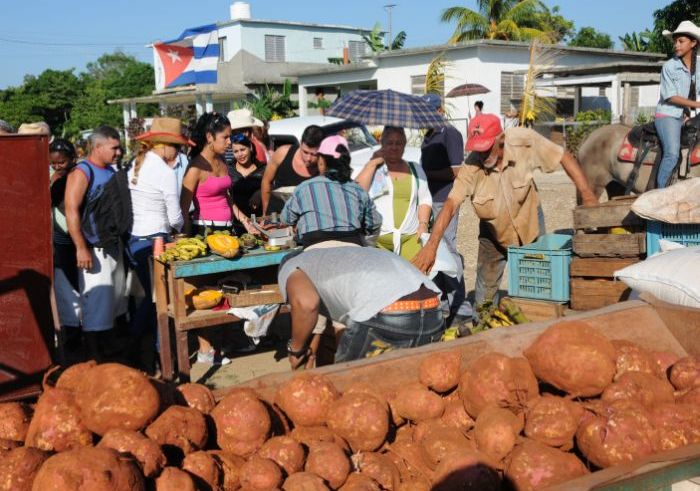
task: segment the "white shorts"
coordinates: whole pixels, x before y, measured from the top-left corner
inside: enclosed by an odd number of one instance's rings
[[[54,268],[54,289],[56,301],[57,312],[61,326],[80,327],[80,293],[75,290],[61,268]]]
[[[122,250],[119,246],[108,249],[104,248],[91,248],[93,265],[91,271],[79,270],[79,281],[81,297],[82,325],[84,331],[104,331],[112,328],[114,324],[114,318],[121,313],[124,305],[125,288],[125,275]]]

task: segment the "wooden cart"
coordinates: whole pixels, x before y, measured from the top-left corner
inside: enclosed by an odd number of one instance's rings
[[[218,275],[245,270],[253,272],[279,265],[283,258],[295,250],[291,249],[271,252],[260,249],[254,249],[238,257],[229,259],[213,255],[199,258],[189,261],[176,261],[166,265],[154,259],[153,278],[160,347],[161,369],[164,380],[174,380],[174,362],[172,355],[172,339],[170,326],[171,320],[174,329],[179,381],[189,381],[190,371],[190,364],[188,348],[188,334],[190,330],[210,327],[235,322],[240,319],[228,314],[226,310],[193,310],[188,307],[185,300],[185,292],[194,287],[205,285]]]

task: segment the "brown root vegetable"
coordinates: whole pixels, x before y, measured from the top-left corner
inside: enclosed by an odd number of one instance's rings
[[[532,491],[562,483],[587,474],[588,470],[583,463],[574,455],[551,447],[530,439],[526,439],[514,449],[509,459],[505,474],[512,483],[515,491]]]
[[[657,375],[664,379],[668,379],[670,367],[677,362],[680,358],[679,356],[673,353],[665,351],[652,351],[651,355],[657,369]]]
[[[228,452],[217,450],[214,450],[207,452],[211,455],[218,461],[222,474],[222,491],[234,491],[240,488],[240,469],[246,461],[241,457]]]
[[[31,419],[31,409],[25,404],[17,402],[9,402],[7,403],[0,403],[0,439],[13,441],[24,442],[29,426]]]
[[[346,480],[351,469],[351,464],[349,459],[341,447],[333,443],[318,443],[310,447],[305,466],[305,471],[313,473],[324,479],[332,489],[338,489]]]
[[[80,381],[88,371],[98,365],[95,360],[88,360],[88,361],[72,365],[64,370],[60,375],[55,385],[56,388],[72,391],[76,390]]]
[[[399,441],[404,440],[409,441],[413,441],[413,437],[414,427],[410,425],[404,425],[396,429],[394,441]]]
[[[166,458],[157,442],[144,436],[140,433],[134,431],[117,429],[114,429],[107,432],[102,438],[97,446],[100,447],[111,448],[121,453],[127,453],[139,463],[143,473],[147,477],[153,477],[161,472],[167,463]]]
[[[71,491],[75,490],[86,491],[141,491],[145,489],[143,477],[138,467],[133,460],[121,456],[115,450],[106,448],[84,447],[59,453],[52,456],[42,465],[35,477],[32,489],[36,491]]]
[[[355,472],[350,474],[344,485],[340,488],[340,491],[381,491],[382,489],[376,481],[369,476]]]
[[[657,451],[670,450],[690,444],[700,442],[700,406],[680,403],[664,403],[649,408],[649,413],[653,426],[658,430]]]
[[[144,430],[147,436],[161,445],[179,448],[185,455],[205,447],[208,437],[208,431],[206,421],[201,412],[193,408],[178,406],[172,406],[167,409],[152,423]]]
[[[222,471],[219,461],[215,457],[208,453],[203,451],[196,451],[185,456],[181,468],[185,471],[191,474],[194,478],[195,484],[202,488],[215,490],[219,489],[222,481]]]
[[[240,467],[240,477],[241,487],[245,489],[258,490],[271,490],[279,488],[283,481],[282,469],[271,460],[256,456],[251,456],[248,461]]]
[[[424,460],[431,469],[435,469],[440,463],[454,456],[475,451],[474,443],[452,429],[437,429],[430,432],[422,441],[422,447],[424,454]]]
[[[473,361],[461,377],[459,385],[459,392],[467,412],[472,418],[476,418],[485,407],[495,405],[511,409],[515,412],[519,412],[524,408],[528,401],[538,396],[539,390],[536,379],[527,361],[522,358],[510,358],[499,353],[492,352],[484,355]]]
[[[145,375],[137,370],[117,363],[108,363],[91,367],[88,372],[90,374],[79,379],[75,394],[75,400],[81,412],[81,416],[85,425],[92,431],[101,436],[111,429],[121,429],[138,431],[146,427],[157,416],[160,406],[160,400],[158,392]]]
[[[573,439],[583,415],[584,410],[581,406],[567,399],[550,395],[546,395],[531,402],[526,413],[524,430],[527,437],[553,447],[559,448],[566,451],[573,447]]]
[[[279,436],[268,439],[258,452],[259,456],[273,461],[284,470],[287,476],[289,476],[302,470],[304,465],[305,455],[304,449],[299,442],[291,437],[285,436]]]
[[[410,384],[399,389],[394,402],[398,413],[403,418],[416,422],[440,417],[444,411],[444,402],[440,396],[420,384]]]
[[[60,452],[81,447],[93,446],[93,435],[82,422],[79,409],[75,403],[72,393],[65,390],[47,387],[40,397],[35,408],[34,415],[28,428],[25,445],[47,451],[55,451]]]
[[[413,428],[413,440],[417,443],[423,443],[426,438],[436,431],[454,431],[440,418],[435,418],[433,419],[421,421],[411,428]]]
[[[188,383],[177,386],[176,390],[180,393],[187,405],[198,410],[204,414],[209,414],[216,404],[214,397],[210,389],[204,385],[195,383]]]
[[[690,404],[694,404],[700,407],[700,387],[696,387],[685,391],[680,391],[680,393],[676,394],[676,402]]]
[[[328,491],[329,489],[324,482],[322,478],[312,473],[306,472],[298,472],[289,476],[284,482],[282,489],[285,491]]]
[[[222,449],[244,457],[251,455],[260,449],[270,433],[271,423],[268,411],[255,392],[249,389],[234,389],[212,410],[211,415],[215,423],[218,446]]]
[[[156,491],[197,491],[193,478],[190,474],[175,467],[166,467],[158,478],[156,479],[155,486]]]
[[[382,489],[393,491],[397,490],[401,479],[398,468],[390,458],[384,454],[371,452],[357,453],[352,459],[355,467],[360,474],[370,477],[380,485]]]
[[[0,458],[6,452],[7,452],[22,445],[22,442],[14,441],[12,440],[0,439]]]
[[[30,491],[35,477],[39,469],[47,458],[50,457],[48,453],[38,449],[29,447],[21,447],[10,450],[0,458],[0,491]]]
[[[691,356],[689,356],[679,360],[671,367],[670,380],[674,387],[678,390],[684,390],[700,386],[700,358]]]
[[[539,379],[575,396],[594,396],[598,395],[611,383],[616,371],[616,354],[614,346],[606,337],[582,321],[564,321],[551,326],[538,337],[524,352],[535,374]]]
[[[398,488],[398,491],[431,491],[432,487],[429,481],[425,479],[419,478],[411,478],[401,482]]]
[[[611,402],[617,400],[636,400],[644,405],[651,406],[657,404],[672,402],[674,401],[674,393],[673,388],[670,383],[651,374],[643,372],[626,372],[604,390],[601,396],[601,400],[605,402]]]
[[[624,340],[612,340],[611,342],[615,349],[616,353],[616,371],[614,376],[614,380],[618,380],[621,375],[631,371],[647,373],[653,375],[658,374],[658,368],[650,352],[633,342]]]
[[[402,417],[399,413],[397,409],[396,403],[399,389],[395,388],[386,390],[385,390],[383,394],[386,401],[389,407],[391,419],[395,426],[401,426],[406,423],[406,419]]]
[[[484,456],[475,451],[473,452],[455,456],[441,463],[436,470],[432,490],[435,491],[453,491],[459,489],[470,489],[484,491],[495,491],[500,490],[500,478],[498,472],[490,466]]]
[[[603,468],[637,460],[653,453],[657,446],[657,435],[648,413],[640,403],[633,401],[617,401],[610,405],[602,404],[602,410],[596,409],[597,414],[589,413],[585,414],[576,435],[576,444],[588,460],[597,466]]]
[[[282,384],[276,393],[276,403],[292,421],[295,426],[316,426],[325,424],[328,411],[332,403],[339,397],[339,393],[330,381],[324,376],[309,374],[304,374],[293,378]]]
[[[362,394],[366,395],[371,396],[377,399],[389,410],[389,405],[385,396],[381,392],[377,390],[372,386],[366,383],[360,382],[355,382],[350,385],[343,393],[343,395],[354,394]]]
[[[492,406],[485,409],[480,413],[476,420],[474,434],[477,449],[485,455],[492,459],[497,463],[502,461],[513,449],[517,440],[519,434],[523,428],[522,420],[507,409]]]
[[[399,471],[402,481],[417,479],[431,481],[433,476],[433,471],[426,461],[426,456],[422,446],[418,443],[407,441],[396,441],[387,447],[387,455],[394,463]]]
[[[386,404],[381,402],[377,397],[363,393],[352,393],[344,395],[333,403],[328,411],[327,420],[328,427],[335,433],[348,442],[354,452],[363,451],[372,451],[377,449],[385,442],[389,429],[389,415]]]
[[[467,413],[461,400],[457,399],[446,402],[444,412],[440,419],[446,426],[454,428],[465,434],[474,427],[475,422]]]
[[[427,387],[437,392],[442,393],[446,392],[454,388],[458,385],[461,373],[461,353],[457,350],[432,354],[423,359],[419,368],[419,378],[421,383]]]
[[[348,445],[344,440],[334,433],[327,426],[315,426],[313,427],[296,427],[290,432],[289,436],[307,447],[309,447],[316,443],[320,442],[335,443],[348,452],[350,449]]]

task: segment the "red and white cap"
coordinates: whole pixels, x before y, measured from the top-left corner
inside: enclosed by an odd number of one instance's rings
[[[490,150],[496,139],[503,131],[500,118],[493,114],[481,114],[471,119],[467,131],[467,140],[466,149],[470,151],[484,152]]]

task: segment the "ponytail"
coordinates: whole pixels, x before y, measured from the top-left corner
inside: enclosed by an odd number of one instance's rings
[[[145,159],[146,154],[153,148],[153,144],[145,141],[141,141],[139,149],[134,159],[134,174],[130,184],[136,185],[138,181],[138,176],[142,165]]]
[[[690,72],[691,74],[691,82],[688,99],[695,101],[697,100],[697,93],[696,88],[697,78],[696,69],[698,50],[698,44],[700,44],[700,40],[696,40],[696,44],[694,48],[692,48],[692,52]]]

